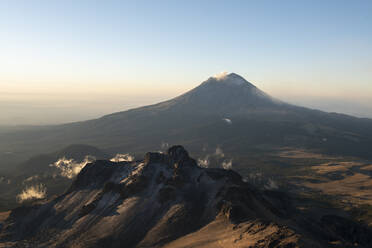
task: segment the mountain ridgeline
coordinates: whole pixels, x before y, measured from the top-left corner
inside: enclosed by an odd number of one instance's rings
[[[290,195],[273,191],[260,191],[242,180],[241,176],[232,170],[199,167],[182,146],[173,146],[165,153],[147,153],[144,160],[129,162],[113,162],[106,160],[98,160],[85,166],[65,193],[47,202],[19,207],[12,212],[0,230],[0,245],[7,247],[77,247],[81,248],[108,247],[196,247],[276,247],[280,248],[297,247],[352,247],[356,244],[360,247],[371,247],[372,242],[370,229],[344,217],[317,211],[318,216],[311,215],[296,208]]]
[[[329,113],[292,105],[271,97],[237,74],[232,73],[218,78],[212,77],[190,91],[173,99],[153,105],[143,107],[108,115],[101,118],[87,121],[54,126],[34,127],[0,133],[0,148],[2,161],[6,161],[9,165],[13,160],[20,162],[36,154],[55,151],[71,144],[90,144],[110,152],[124,151],[129,152],[143,152],[158,149],[163,142],[170,143],[181,143],[187,145],[191,151],[196,153],[202,150],[205,145],[212,147],[221,146],[227,150],[234,151],[236,157],[243,151],[258,148],[269,152],[273,149],[285,147],[295,147],[325,153],[372,158],[372,153],[370,149],[372,142],[372,120],[359,118],[335,113]],[[8,154],[4,155],[6,151],[11,151],[14,156]]]
[[[367,178],[369,161],[372,157],[372,120],[299,107],[270,96],[237,74],[232,73],[219,77],[212,77],[188,92],[165,102],[108,115],[92,120],[53,126],[19,127],[0,131],[0,209],[5,211],[18,206],[0,226],[0,247],[124,247],[218,247],[222,241],[223,247],[290,247],[372,247],[371,231],[354,212],[331,204],[339,195],[327,196],[327,202],[309,187],[322,188],[318,183],[333,183],[350,177],[354,180]],[[197,160],[192,159],[182,146],[171,147],[165,153],[148,151],[164,151],[168,144],[183,144]],[[118,155],[130,155],[131,159],[125,162],[113,159]],[[366,190],[365,183],[357,190]],[[293,161],[285,155],[298,157]],[[131,160],[145,156],[143,160]],[[220,168],[232,168],[238,172]],[[321,167],[325,172],[320,176]]]

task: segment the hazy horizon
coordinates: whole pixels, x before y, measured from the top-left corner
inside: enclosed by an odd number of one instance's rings
[[[0,44],[0,109],[3,113],[0,117],[0,125],[56,124],[89,119],[139,106],[156,103],[174,97],[191,89],[209,77],[223,71],[238,73],[267,93],[284,101],[322,110],[372,118],[372,33],[370,28],[372,7],[371,1],[313,1],[309,2],[287,1],[189,1],[185,2],[161,1],[157,2],[93,1],[1,1],[0,29],[3,34]]]
[[[162,101],[168,100],[186,92],[191,89],[186,87],[166,92],[161,92],[147,93],[146,89],[136,95],[126,94],[125,89],[115,92],[113,88],[111,92],[100,93],[94,88],[87,88],[85,93],[81,94],[76,92],[61,92],[57,91],[42,92],[41,89],[38,93],[26,92],[0,92],[0,109],[3,114],[0,117],[0,126],[25,125],[38,125],[59,124],[78,121],[82,121],[97,118],[109,114],[147,105],[155,104]],[[285,94],[281,94],[269,88],[266,93],[283,101],[301,106],[322,110],[328,112],[336,112],[366,118],[372,118],[372,107],[368,99],[361,99],[343,98],[335,96],[313,96],[302,93],[294,93],[289,91]],[[199,86],[196,83],[193,87]],[[254,85],[260,88],[259,84]]]

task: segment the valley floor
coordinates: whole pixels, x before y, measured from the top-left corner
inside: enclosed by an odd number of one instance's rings
[[[351,157],[333,156],[297,149],[287,149],[279,150],[270,155],[262,155],[257,159],[255,168],[256,172],[248,173],[243,170],[242,174],[254,175],[246,178],[256,184],[262,187],[267,187],[274,186],[286,191],[292,192],[300,195],[323,203],[324,207],[337,208],[350,212],[357,220],[372,225],[372,161],[364,160],[359,158]]]

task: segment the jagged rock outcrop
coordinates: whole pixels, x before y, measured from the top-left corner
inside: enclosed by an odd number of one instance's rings
[[[284,247],[329,247],[329,236],[337,240],[339,229],[338,220],[328,227],[324,222],[312,220],[315,227],[325,230],[324,237],[320,238],[312,235],[302,224],[307,222],[306,217],[297,215],[296,209],[291,207],[288,197],[280,193],[261,192],[244,182],[240,175],[230,170],[201,168],[182,146],[173,146],[165,153],[147,153],[143,161],[117,163],[99,160],[84,167],[66,193],[44,204],[21,207],[13,211],[0,233],[0,244],[5,244],[10,247]],[[370,241],[360,234],[364,246],[368,247]],[[351,244],[350,240],[344,239],[341,244]]]

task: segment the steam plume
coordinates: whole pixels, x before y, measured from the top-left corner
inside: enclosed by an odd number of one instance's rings
[[[224,71],[226,72],[222,72],[220,73],[215,75],[214,78],[218,80],[221,80],[225,78],[228,74],[228,72]]]
[[[85,157],[85,158],[81,163],[77,162],[73,159],[68,159],[64,157],[59,159],[59,160],[49,166],[58,168],[60,171],[60,175],[67,178],[71,179],[77,175],[85,165],[94,161],[96,159],[92,156],[89,155]]]
[[[222,168],[226,170],[232,169],[232,160],[231,159],[227,161],[223,161],[222,164]]]
[[[127,161],[125,162],[130,162],[134,160],[134,157],[129,154],[115,154],[117,155],[109,160],[112,162],[122,162]]]
[[[17,199],[19,202],[23,202],[28,200],[37,199],[42,199],[46,197],[46,188],[44,185],[40,184],[38,185],[33,185],[35,186],[26,187],[18,196],[17,194]]]
[[[207,158],[202,159],[198,159],[198,163],[200,167],[208,168],[209,166],[209,156],[205,157]]]
[[[212,164],[220,164],[222,168],[227,169],[231,169],[232,167],[232,159],[226,159],[223,150],[219,147],[217,147],[214,153],[210,154],[208,154],[203,158],[199,158],[198,161],[199,166],[206,168],[208,168],[212,160]]]

